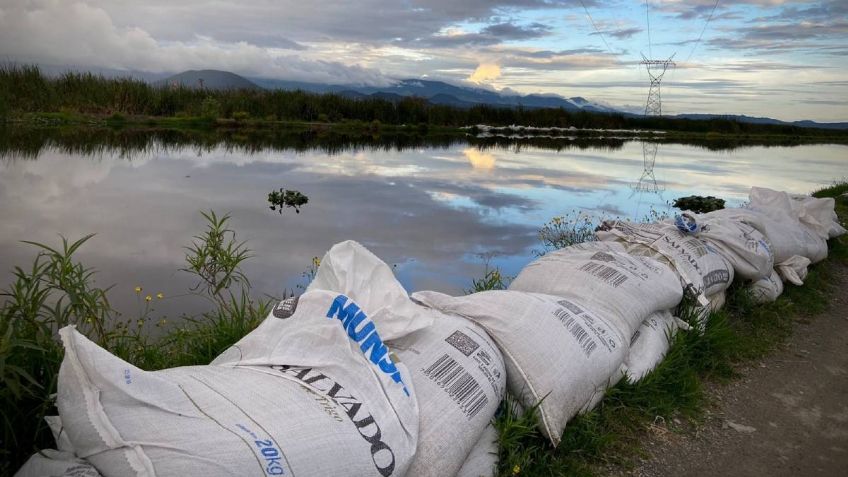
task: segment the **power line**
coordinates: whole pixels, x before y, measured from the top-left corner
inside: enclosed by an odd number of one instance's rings
[[[708,17],[702,30],[692,49],[684,62],[684,63],[688,63],[689,60],[694,53],[702,38],[714,14],[719,3],[719,0],[716,1],[712,10]]]
[[[615,55],[610,47],[607,42],[603,34],[597,27],[583,0],[580,0],[581,5],[582,5],[587,16],[592,26],[595,31],[601,38],[606,47],[610,54]]]
[[[645,0],[646,12],[647,33],[648,37],[649,49],[649,55],[652,59],[653,58],[652,51],[651,52],[652,46],[651,35],[650,31],[651,29],[650,25],[649,8],[649,1]]]

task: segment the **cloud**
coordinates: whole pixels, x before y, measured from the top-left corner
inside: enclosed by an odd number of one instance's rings
[[[419,47],[442,48],[448,48],[464,46],[481,46],[494,45],[509,41],[533,39],[548,35],[551,29],[549,26],[539,23],[532,23],[528,25],[519,25],[508,22],[489,25],[478,32],[466,32],[460,29],[449,28],[431,36],[413,41],[411,44]],[[396,42],[401,44],[405,43],[404,39]]]
[[[469,81],[475,83],[482,83],[498,79],[501,75],[501,69],[499,65],[491,63],[481,63],[467,79]]]
[[[243,41],[226,43],[199,36],[189,41],[161,42],[139,27],[117,27],[105,10],[79,2],[48,1],[24,3],[0,8],[0,56],[19,61],[31,61],[56,64],[98,66],[108,68],[157,72],[174,72],[189,69],[213,68],[234,71],[242,74],[332,83],[387,84],[392,81],[376,70],[359,65],[321,59],[310,59],[260,47]]]

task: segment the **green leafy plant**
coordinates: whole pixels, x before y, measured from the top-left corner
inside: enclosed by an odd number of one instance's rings
[[[547,252],[561,249],[572,245],[595,240],[594,231],[595,227],[594,222],[591,216],[583,212],[572,211],[571,213],[561,216],[556,216],[542,226],[538,233],[539,240],[542,242],[543,250],[537,253],[541,255]]]
[[[181,269],[192,274],[199,280],[193,290],[204,289],[206,296],[211,298],[219,305],[226,309],[229,297],[224,297],[224,291],[228,290],[233,284],[241,284],[247,288],[251,285],[239,266],[252,255],[250,250],[246,248],[245,243],[236,241],[236,232],[226,226],[230,218],[229,214],[220,217],[213,211],[201,213],[207,221],[206,231],[201,235],[196,236],[191,246],[187,247],[186,260],[189,268]]]

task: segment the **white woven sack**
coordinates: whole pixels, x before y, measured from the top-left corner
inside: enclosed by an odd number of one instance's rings
[[[838,217],[835,212],[835,200],[831,198],[816,198],[809,196],[786,193],[765,188],[753,187],[749,193],[749,208],[762,211],[768,215],[775,214],[774,218],[779,219],[781,214],[787,214],[798,221],[822,239],[832,238],[845,233],[845,229],[839,224]]]
[[[629,340],[644,319],[653,312],[672,308],[678,304],[683,296],[678,276],[669,266],[649,257],[628,255],[624,250],[624,244],[612,242],[592,242],[579,247],[568,247],[545,255],[525,267],[509,286],[510,290],[553,295],[568,299],[585,306],[606,320],[619,321],[615,324]],[[595,247],[605,247],[599,251]]]
[[[49,449],[45,449],[31,456],[17,472],[14,477],[101,477],[101,475],[94,466],[76,456],[71,452]]]
[[[760,229],[769,239],[773,247],[776,264],[789,259],[796,254],[810,259],[814,264],[827,257],[827,249],[828,227],[823,224],[819,224],[812,216],[806,215],[807,224],[801,222],[800,215],[803,210],[798,203],[792,200],[788,194],[767,189],[753,187],[750,192],[749,197],[750,201],[745,210],[751,213],[761,215],[760,220],[764,228]]]
[[[791,195],[794,204],[798,209],[799,220],[817,233],[825,238],[834,238],[842,235],[846,233],[846,229],[840,224],[838,216],[835,211],[835,198],[816,198],[808,196],[796,195]]]
[[[368,309],[372,319],[380,323],[381,335],[387,341],[407,335],[432,323],[433,315],[422,311],[422,309],[411,302],[407,292],[395,277],[390,267],[359,243],[349,240],[335,244],[323,257],[313,280],[307,287],[307,291],[316,290],[328,290],[348,294],[364,309]]]
[[[407,476],[440,476],[456,474],[493,417],[504,394],[506,385],[506,371],[501,353],[484,329],[464,317],[444,314],[431,310],[437,316],[431,326],[389,343],[410,370],[419,403],[420,424],[417,452],[408,471]]]
[[[736,275],[744,279],[755,280],[768,276],[771,272],[774,265],[774,253],[768,239],[760,230],[765,229],[759,217],[742,209],[723,209],[705,214],[697,215],[697,221],[701,230],[697,235],[699,239],[712,246],[732,265]]]
[[[674,224],[660,223],[633,223],[621,221],[608,221],[603,224],[601,230],[596,231],[596,235],[600,241],[618,241],[625,244],[627,253],[654,258],[671,266],[677,271],[684,286],[691,286],[697,294],[710,295],[726,289],[733,280],[733,267],[718,251],[694,236],[683,234]]]
[[[267,475],[403,475],[415,452],[418,429],[418,413],[413,384],[406,368],[396,361],[380,337],[380,323],[373,320],[349,298],[335,293],[316,291],[277,304],[270,316],[257,328],[216,359],[212,365],[175,368],[152,372],[143,371],[106,352],[69,326],[59,331],[67,351],[60,370],[57,404],[63,424],[78,455],[93,464],[104,476]]]
[[[791,283],[797,286],[803,285],[803,281],[806,277],[808,272],[808,267],[811,262],[808,258],[796,255],[787,260],[775,265],[775,269],[783,280]]]
[[[501,353],[483,328],[463,317],[445,314],[413,303],[388,266],[364,247],[352,240],[334,245],[323,258],[315,279],[309,286],[309,290],[324,289],[345,294],[358,302],[372,303],[383,315],[414,320],[410,327],[416,327],[423,322],[429,326],[388,343],[410,371],[419,404],[420,425],[417,451],[406,475],[413,476],[443,476],[456,474],[494,415],[505,391],[506,374]],[[381,290],[375,290],[366,284],[379,282]]]
[[[539,428],[557,446],[567,421],[576,414],[598,393],[603,393],[624,359],[630,334],[624,334],[622,321],[573,300],[555,296],[514,291],[487,291],[459,297],[453,297],[435,292],[420,292],[413,294],[413,299],[441,311],[466,317],[483,327],[496,342],[503,355],[506,367],[508,390],[527,408],[541,402],[538,409]]]
[[[675,317],[668,310],[653,314],[644,320],[642,325],[631,339],[628,355],[622,367],[622,372],[629,383],[638,382],[654,369],[664,358],[670,347],[670,342],[681,328],[687,331],[690,327],[683,321]]]
[[[497,431],[493,425],[489,424],[473,447],[466,460],[457,473],[455,477],[494,477],[497,471],[498,457],[498,435]]]
[[[770,276],[753,282],[748,286],[751,293],[752,300],[756,303],[765,303],[774,302],[782,293],[784,288],[783,283],[777,271],[773,271]]]

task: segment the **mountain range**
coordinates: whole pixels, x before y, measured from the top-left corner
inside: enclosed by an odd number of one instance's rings
[[[405,79],[383,86],[340,84],[329,84],[262,78],[246,78],[232,72],[216,70],[189,70],[152,83],[159,85],[179,84],[188,87],[202,87],[212,89],[228,90],[233,89],[300,90],[315,93],[333,93],[352,98],[374,97],[396,102],[405,97],[414,96],[423,98],[431,103],[466,108],[481,104],[506,107],[545,108],[562,108],[568,111],[583,111],[638,116],[580,97],[568,98],[552,94],[512,94],[476,87],[455,85],[440,81],[420,79]],[[848,129],[848,122],[830,123],[821,123],[809,120],[789,122],[768,118],[739,115],[703,114],[679,114],[671,118],[698,120],[730,119],[742,122],[761,124],[790,125],[801,127],[836,129]]]

